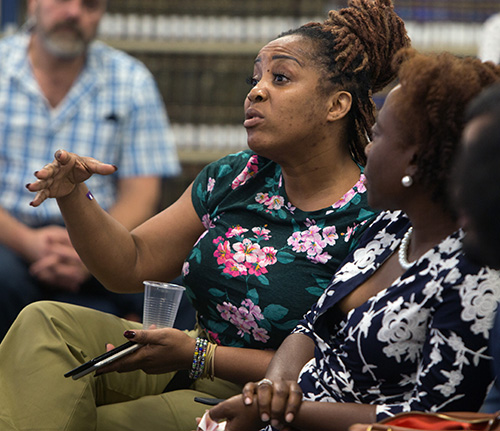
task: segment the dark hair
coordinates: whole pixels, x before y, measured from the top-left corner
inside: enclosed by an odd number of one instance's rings
[[[411,45],[404,24],[395,12],[391,0],[349,0],[347,8],[329,11],[329,18],[322,23],[309,23],[297,29],[283,33],[279,36],[298,35],[311,39],[317,46],[319,51],[312,54],[314,59],[320,63],[332,84],[350,92],[353,98],[352,108],[350,113],[349,146],[354,159],[363,165],[366,161],[364,149],[371,137],[371,129],[375,121],[376,108],[371,95],[382,89],[396,77],[397,65],[392,60],[398,49]]]
[[[404,50],[395,57],[400,65],[399,77],[405,102],[400,111],[408,120],[408,139],[419,146],[416,163],[419,169],[413,179],[431,191],[433,199],[443,204],[446,209],[451,209],[448,189],[452,165],[457,153],[465,122],[466,107],[481,90],[500,79],[500,68],[492,63],[484,63],[474,58],[460,58],[449,53],[423,55],[413,50]]]
[[[500,268],[500,225],[499,221],[500,207],[500,156],[500,82],[489,87],[473,100],[469,106],[466,114],[467,122],[479,118],[483,119],[477,134],[471,136],[467,146],[463,145],[455,166],[452,192],[458,207],[462,209],[469,223],[467,235],[465,241],[466,251],[470,257],[484,265]]]

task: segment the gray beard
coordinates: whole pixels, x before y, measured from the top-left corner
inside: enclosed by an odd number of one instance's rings
[[[88,44],[81,39],[76,39],[70,40],[68,39],[64,40],[60,38],[45,34],[39,34],[42,43],[45,48],[51,55],[62,60],[72,60],[78,57],[84,53],[86,49]]]

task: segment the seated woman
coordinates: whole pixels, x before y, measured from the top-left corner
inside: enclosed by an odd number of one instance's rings
[[[322,297],[277,351],[263,380],[245,385],[243,393],[211,409],[209,413],[213,420],[229,419],[226,430],[255,430],[268,423],[300,430],[345,430],[356,422],[370,423],[409,410],[432,411],[478,409],[492,380],[489,370],[488,336],[500,295],[500,277],[497,272],[468,261],[462,250],[463,233],[459,228],[448,198],[447,190],[451,167],[461,136],[466,105],[483,88],[500,79],[500,68],[471,59],[461,59],[445,53],[438,56],[424,55],[404,50],[398,57],[404,61],[399,72],[400,84],[390,92],[373,130],[373,141],[368,145],[366,173],[369,202],[373,207],[384,210],[366,231],[357,249],[345,260]]]
[[[189,334],[171,328],[140,332],[140,325],[84,308],[55,303],[39,303],[24,309],[0,346],[0,426],[1,430],[50,429],[90,430],[191,430],[205,407],[194,402],[194,396],[228,397],[241,391],[243,382],[262,378],[275,350],[325,289],[331,277],[354,243],[354,232],[364,229],[375,213],[367,205],[363,174],[364,148],[374,122],[375,109],[371,96],[394,78],[396,69],[391,62],[398,49],[409,44],[402,20],[395,13],[390,0],[353,0],[351,6],[332,13],[324,23],[312,23],[282,36],[263,47],[255,61],[250,90],[245,102],[245,122],[251,151],[241,152],[208,166],[176,203],[130,233],[101,209],[83,182],[92,174],[112,174],[116,167],[58,150],[55,161],[35,173],[38,180],[27,187],[36,194],[32,204],[38,206],[47,198],[56,197],[74,245],[91,272],[109,289],[117,292],[140,291],[144,280],[171,280],[183,271],[184,283],[198,315],[199,327]],[[132,372],[124,374],[110,373],[74,381],[63,377],[65,372],[103,352],[106,343],[121,344],[124,330],[129,338],[148,345],[107,369]],[[214,367],[201,368],[201,364],[193,360],[197,337],[217,344]],[[187,383],[172,379],[177,370],[194,371]],[[199,375],[216,379],[193,379]]]

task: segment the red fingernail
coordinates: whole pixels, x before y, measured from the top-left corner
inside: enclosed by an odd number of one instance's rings
[[[29,189],[30,183],[28,183],[24,186],[28,189]]]
[[[123,336],[129,339],[134,338],[136,335],[135,331],[134,331],[129,330],[125,331],[123,335],[125,335]]]

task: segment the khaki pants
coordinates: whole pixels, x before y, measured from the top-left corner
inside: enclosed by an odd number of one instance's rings
[[[126,373],[112,373],[97,377],[90,374],[76,381],[62,376],[66,372],[89,359],[104,352],[106,342],[118,345],[125,341],[122,335],[124,330],[141,328],[140,324],[87,308],[57,302],[39,302],[30,305],[23,310],[0,345],[0,426],[1,431],[14,430],[122,431],[191,430],[196,428],[195,418],[202,416],[207,407],[194,401],[195,396],[227,398],[242,391],[240,386],[218,379],[196,381],[190,389],[161,393],[175,373],[159,375],[149,375],[141,371]],[[194,330],[190,336],[197,336]]]

